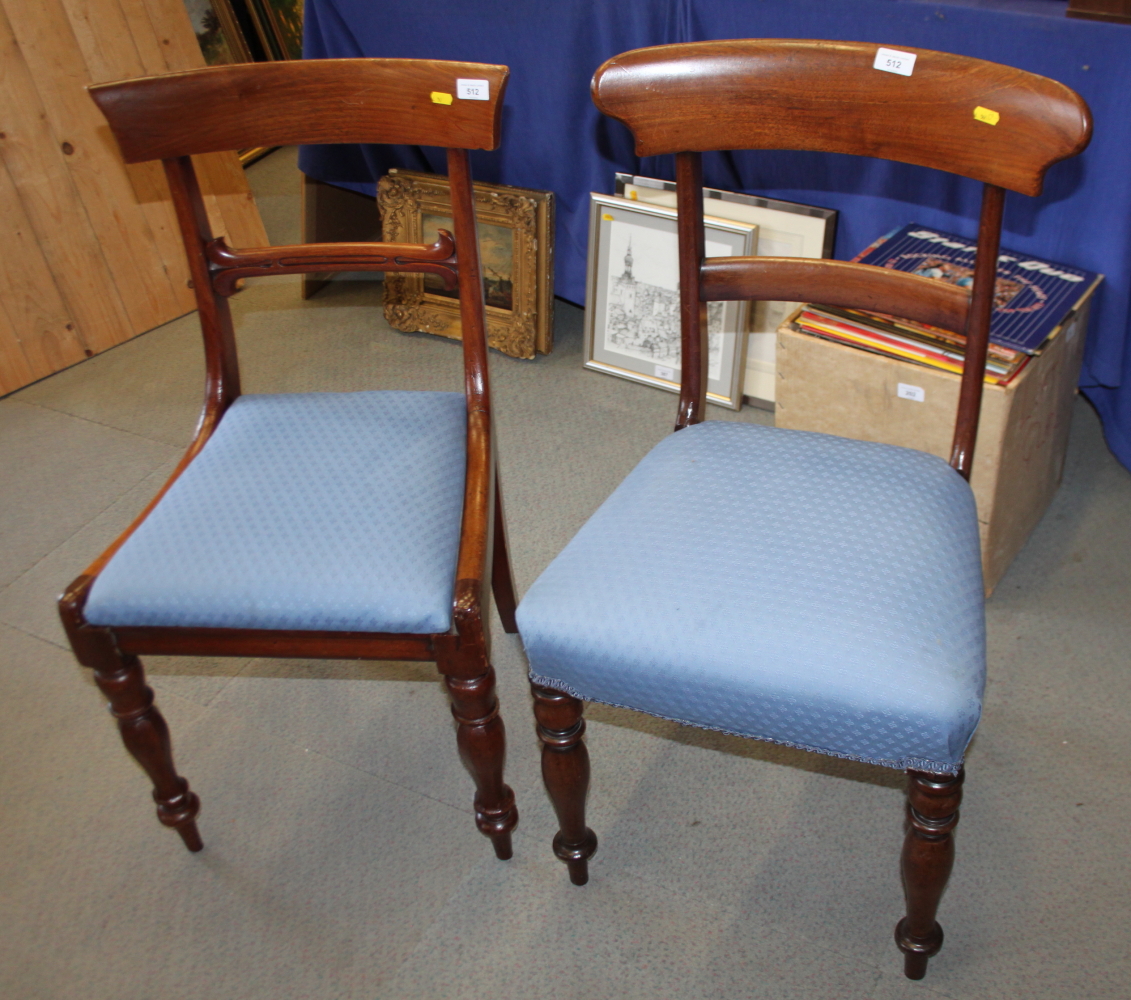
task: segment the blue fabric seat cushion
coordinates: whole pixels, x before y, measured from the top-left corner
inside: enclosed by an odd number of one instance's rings
[[[904,448],[741,423],[710,421],[678,431],[656,445],[534,583],[517,611],[533,681],[583,698],[637,709],[668,719],[892,767],[955,773],[979,718],[985,667],[984,601],[976,508],[969,485],[940,458]]]
[[[97,578],[84,610],[91,624],[428,633],[448,632],[461,525],[466,461],[466,402],[460,393],[389,391],[241,396],[234,402],[205,446]]]

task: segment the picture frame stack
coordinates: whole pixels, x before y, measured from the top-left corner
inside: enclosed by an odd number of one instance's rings
[[[833,257],[838,213],[822,207],[704,187],[704,213],[707,220],[714,218],[757,225],[758,229],[757,245],[753,253],[766,256],[792,256],[816,259]],[[776,348],[778,327],[801,303],[784,302],[757,302],[748,314],[749,332],[745,349],[745,369],[742,381],[742,394],[748,403],[773,410],[776,393]],[[627,200],[674,209],[676,204],[676,182],[618,172],[614,177],[616,197]]]
[[[677,215],[674,208],[612,196],[591,194],[591,204],[585,321],[585,367],[678,393],[680,382],[680,334],[678,272]],[[750,304],[745,302],[716,302],[708,305],[708,401],[732,409],[741,408]],[[713,218],[704,220],[708,256],[750,256],[756,252],[758,225]]]

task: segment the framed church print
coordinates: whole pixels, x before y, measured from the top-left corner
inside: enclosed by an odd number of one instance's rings
[[[585,367],[674,392],[680,391],[680,345],[677,216],[675,209],[592,193],[590,221],[585,322]],[[708,304],[708,402],[734,409],[741,408],[750,307],[747,302],[714,302]],[[750,256],[756,253],[758,226],[748,223],[705,218],[706,256]]]

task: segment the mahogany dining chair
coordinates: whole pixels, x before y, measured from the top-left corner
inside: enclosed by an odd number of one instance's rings
[[[128,164],[162,159],[190,267],[205,347],[205,399],[195,436],[170,479],[134,523],[62,595],[58,605],[73,651],[108,699],[126,747],[152,780],[159,822],[178,831],[191,852],[203,847],[196,823],[200,801],[174,767],[169,732],[145,680],[140,654],[435,661],[450,694],[460,756],[475,780],[475,822],[501,859],[510,858],[517,815],[512,791],[503,781],[505,744],[485,623],[492,585],[503,627],[513,632],[515,603],[499,497],[491,419],[484,302],[467,150],[497,148],[507,71],[505,66],[412,59],[337,59],[234,65],[90,86]],[[414,271],[438,276],[449,290],[459,288],[464,392],[378,391],[243,395],[228,298],[246,277],[340,271]],[[455,233],[441,230],[434,244],[347,243],[234,248],[212,234],[191,155],[253,146],[380,142],[447,147]],[[477,83],[479,99],[461,99],[458,80]]]
[[[676,429],[643,459],[534,583],[518,608],[518,624],[529,660],[546,785],[561,824],[553,846],[576,884],[584,884],[597,839],[584,820],[590,766],[583,742],[583,699],[627,707],[679,722],[907,771],[907,826],[901,866],[907,908],[895,931],[908,978],[921,979],[943,940],[935,914],[952,866],[966,748],[979,721],[985,673],[985,616],[977,515],[968,481],[976,439],[1005,189],[1038,196],[1048,166],[1083,151],[1091,136],[1090,112],[1081,97],[1057,82],[1010,67],[941,52],[905,48],[904,75],[885,71],[874,43],[757,39],[678,44],[630,51],[609,60],[597,70],[591,87],[597,108],[630,128],[640,156],[676,153],[682,365]],[[794,300],[888,312],[966,334],[967,347],[950,462],[919,451],[821,434],[705,419],[707,302],[718,300]],[[839,261],[765,257],[705,258],[701,153],[729,149],[792,149],[877,157],[949,172],[984,183],[973,290],[889,269]]]

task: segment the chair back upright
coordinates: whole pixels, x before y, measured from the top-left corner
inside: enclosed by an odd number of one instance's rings
[[[706,391],[706,301],[725,299],[785,299],[880,310],[965,333],[967,348],[951,455],[951,466],[969,479],[979,416],[1005,189],[1037,196],[1049,165],[1083,151],[1091,137],[1091,114],[1082,98],[1063,84],[1028,72],[965,56],[899,47],[915,58],[908,75],[883,70],[876,43],[754,39],[657,46],[624,53],[602,64],[592,80],[593,99],[600,110],[629,126],[639,156],[676,153],[681,305],[681,390],[676,429],[701,421]],[[954,286],[897,271],[836,261],[762,257],[704,259],[701,152],[730,149],[785,149],[847,153],[925,166],[976,179],[984,184],[974,282],[970,297]]]
[[[503,97],[509,72],[506,66],[413,59],[330,59],[223,66],[91,86],[88,91],[107,119],[127,164],[162,159],[187,254],[204,337],[206,358],[206,403],[191,458],[240,392],[238,361],[227,300],[242,277],[346,270],[409,271],[437,274],[450,287],[459,286],[466,391],[470,413],[489,413],[484,305],[467,150],[498,147]],[[388,143],[441,146],[447,148],[455,237],[443,233],[433,245],[346,243],[235,249],[213,235],[190,157],[196,154],[250,147],[323,143]]]

